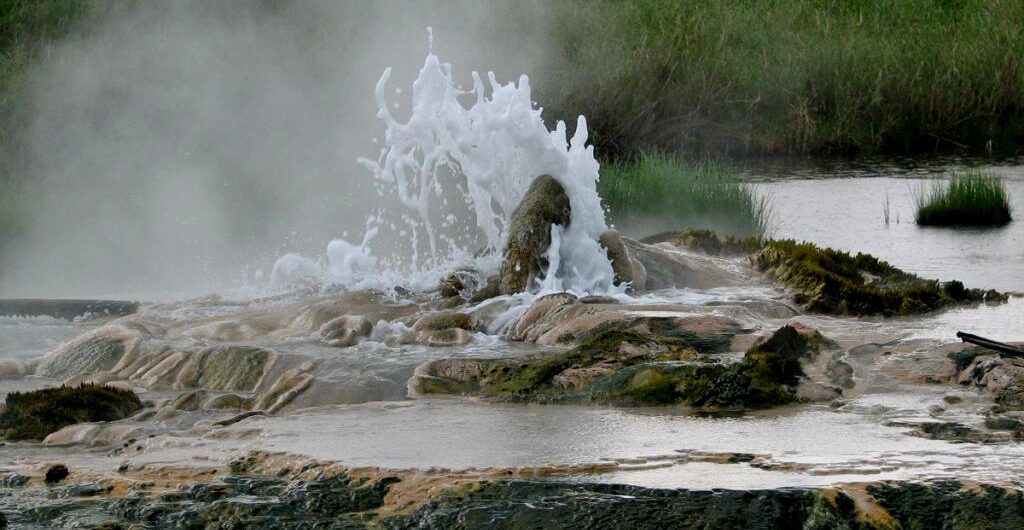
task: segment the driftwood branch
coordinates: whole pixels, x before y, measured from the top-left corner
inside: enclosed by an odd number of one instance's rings
[[[989,339],[968,333],[962,332],[957,332],[956,336],[964,342],[974,344],[978,346],[996,351],[1004,356],[1015,357],[1024,357],[1024,349],[1005,343],[1000,342]]]

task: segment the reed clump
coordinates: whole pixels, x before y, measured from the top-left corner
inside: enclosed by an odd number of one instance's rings
[[[611,222],[628,232],[648,234],[668,230],[707,229],[742,238],[753,237],[762,240],[769,232],[772,214],[771,204],[767,198],[758,195],[752,187],[739,181],[735,171],[725,164],[711,160],[691,161],[674,156],[651,152],[642,152],[635,159],[614,161],[603,165],[598,188]]]
[[[916,200],[917,204],[916,221],[919,225],[944,226],[998,226],[1008,224],[1012,219],[1007,193],[999,176],[991,173],[975,170],[954,173],[948,182],[933,185],[929,188],[918,193]]]

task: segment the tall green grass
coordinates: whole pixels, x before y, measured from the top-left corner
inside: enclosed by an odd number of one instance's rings
[[[585,114],[598,152],[605,156],[631,156],[640,148],[695,154],[709,151],[727,155],[794,153],[842,154],[927,152],[966,149],[1019,151],[1024,140],[1024,3],[1019,0],[791,0],[785,1],[573,0],[556,4],[551,61],[538,85],[548,115],[566,119]]]
[[[602,166],[598,189],[608,213],[609,220],[624,231],[640,236],[667,230],[706,229],[742,238],[751,237],[762,239],[769,233],[772,215],[771,205],[767,198],[757,195],[751,187],[738,181],[735,172],[725,165],[714,161],[689,161],[673,156],[647,152],[643,152],[633,160],[613,161]]]
[[[975,170],[954,173],[948,182],[934,185],[918,193],[916,199],[917,205],[916,222],[920,225],[955,226],[1004,225],[1012,220],[1010,207],[1006,191],[998,175]]]

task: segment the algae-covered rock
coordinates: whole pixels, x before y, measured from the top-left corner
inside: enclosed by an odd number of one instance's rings
[[[276,359],[278,354],[268,349],[248,346],[217,346],[208,348],[199,354],[199,365],[196,371],[196,376],[190,386],[198,388],[227,391],[254,391],[264,374]]]
[[[24,393],[14,392],[7,395],[5,409],[0,415],[0,435],[10,440],[31,439],[43,439],[49,434],[69,425],[85,422],[114,421],[125,418],[142,408],[142,403],[132,391],[97,385],[82,385],[74,387],[64,386],[33,391]]]
[[[802,333],[792,326],[784,326],[767,339],[751,348],[740,361],[730,362],[720,357],[689,330],[672,330],[665,321],[662,329],[653,330],[616,324],[597,331],[579,346],[565,352],[508,359],[444,359],[425,364],[418,369],[409,386],[412,394],[451,394],[478,395],[501,401],[606,403],[627,405],[684,404],[700,407],[761,407],[788,403],[800,399],[797,390],[804,374],[800,363],[814,354],[824,342],[809,340],[813,332]]]
[[[606,249],[615,275],[614,281],[615,285],[629,284],[631,290],[637,292],[646,290],[646,270],[643,264],[632,256],[627,248],[621,235],[617,230],[611,229],[602,234],[599,239],[599,243]]]
[[[993,290],[967,289],[958,281],[943,282],[926,280],[896,268],[869,255],[860,253],[855,256],[829,248],[821,248],[809,243],[798,243],[791,240],[769,241],[753,255],[753,260],[759,269],[794,290],[794,301],[813,311],[836,314],[893,316],[927,312],[953,305],[966,303],[1006,301],[1007,296]]]
[[[499,273],[499,289],[501,294],[512,294],[525,291],[529,285],[530,280],[543,274],[548,266],[545,254],[551,242],[551,225],[569,226],[570,220],[570,201],[561,184],[550,175],[542,175],[535,179],[511,217],[508,232],[508,236]]]

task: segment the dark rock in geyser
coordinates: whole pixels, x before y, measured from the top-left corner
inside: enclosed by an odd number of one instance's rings
[[[48,484],[55,484],[61,482],[70,475],[70,472],[66,465],[62,464],[57,464],[51,467],[45,472],[44,482]]]
[[[525,291],[531,279],[543,275],[547,267],[545,255],[551,242],[551,225],[569,226],[571,215],[570,200],[563,187],[559,182],[549,175],[542,175],[535,179],[511,217],[508,232],[508,239],[503,254],[499,277],[499,289],[501,294],[512,294]]]
[[[107,386],[84,384],[79,386],[63,386],[22,393],[16,392],[6,395],[7,407],[0,416],[0,436],[11,440],[34,439],[40,440],[66,426],[84,422],[114,421],[126,418],[143,407],[140,399],[131,391]]]

